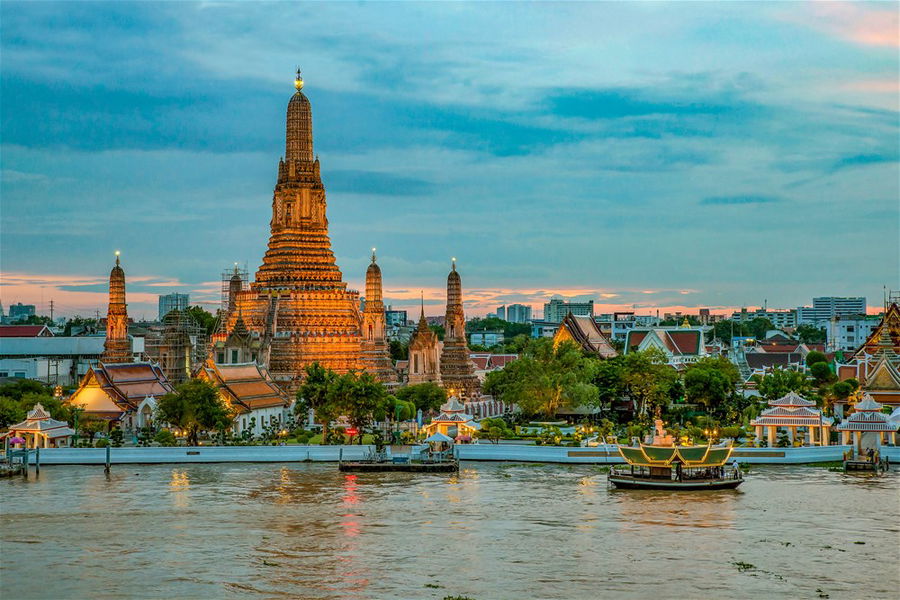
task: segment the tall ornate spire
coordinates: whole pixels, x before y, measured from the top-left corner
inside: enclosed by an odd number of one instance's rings
[[[124,271],[120,265],[120,253],[116,251],[115,265],[110,272],[109,287],[109,298],[106,329],[106,338],[104,342],[104,351],[101,357],[102,362],[113,363],[131,362],[133,358],[127,332],[127,308],[125,294],[125,276]]]
[[[380,381],[384,383],[394,383],[398,381],[397,374],[393,367],[385,335],[386,323],[382,289],[382,273],[376,261],[375,249],[372,248],[372,261],[366,272],[366,294],[362,327],[363,336],[362,347],[362,360],[364,369]]]
[[[298,161],[308,163],[313,162],[313,147],[311,107],[309,101],[301,90],[304,83],[298,68],[294,83],[296,92],[289,102],[287,110],[285,162]]]
[[[442,385],[454,395],[464,398],[470,399],[480,395],[480,383],[474,372],[474,365],[470,358],[466,339],[465,320],[463,309],[461,278],[456,269],[456,261],[454,257],[447,281],[447,301],[445,321],[445,333],[444,344],[440,364]]]
[[[361,369],[363,316],[359,309],[359,292],[348,290],[331,248],[326,215],[326,195],[313,149],[311,106],[304,92],[303,79],[298,72],[294,81],[295,91],[287,104],[285,154],[278,166],[278,175],[271,203],[270,235],[266,252],[250,286],[237,293],[236,305],[249,331],[260,336],[260,348],[258,358],[269,370],[276,381],[288,392],[296,391],[306,366],[315,362],[340,374]],[[229,315],[229,325],[234,327],[238,310]]]

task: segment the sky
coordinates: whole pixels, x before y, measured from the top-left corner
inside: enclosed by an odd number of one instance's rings
[[[136,318],[156,316],[157,295],[179,291],[212,310],[219,301],[221,272],[237,262],[254,273],[265,251],[278,160],[284,151],[284,120],[296,66],[302,69],[313,111],[315,147],[320,158],[334,253],[350,287],[361,289],[372,246],[383,269],[386,303],[415,310],[422,290],[428,314],[441,314],[451,257],[457,257],[470,317],[516,301],[539,307],[552,296],[596,300],[598,313],[633,308],[640,314],[711,307],[715,313],[742,306],[796,307],[824,295],[866,296],[873,311],[881,306],[884,287],[900,290],[900,34],[895,3],[230,3],[19,3],[0,3],[0,146],[0,303],[35,303],[44,314],[53,299],[56,315],[105,313],[108,273],[118,249],[127,275],[129,313]]]

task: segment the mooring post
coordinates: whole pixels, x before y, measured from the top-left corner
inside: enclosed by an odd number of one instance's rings
[[[38,478],[40,471],[40,447],[37,447],[35,451],[36,478],[37,476]]]
[[[110,450],[111,450],[110,446],[106,446],[105,467],[104,471],[108,474],[110,473],[110,466],[111,462],[110,457]]]
[[[28,479],[29,461],[29,451],[26,447],[23,451],[22,458],[22,465],[23,475],[24,479]]]
[[[342,464],[342,457],[343,449],[342,445],[339,449],[339,465]]]

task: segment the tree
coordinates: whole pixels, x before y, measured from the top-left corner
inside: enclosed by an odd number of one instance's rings
[[[413,385],[409,385],[398,390],[396,394],[397,398],[401,400],[412,402],[417,410],[421,410],[425,413],[439,410],[440,406],[447,401],[447,391],[435,383],[429,382]]]
[[[408,344],[402,342],[397,340],[391,340],[389,343],[389,348],[391,359],[395,361],[402,360],[406,360],[408,357]]]
[[[829,364],[826,362],[814,362],[809,368],[810,373],[814,378],[819,386],[827,383],[833,379],[834,375],[831,370]]]
[[[623,395],[624,391],[623,373],[624,369],[624,357],[620,355],[610,359],[598,362],[596,374],[592,383],[598,388],[598,405],[602,411],[609,409],[609,414],[612,414],[611,408],[613,403]]]
[[[831,396],[836,400],[845,400],[850,397],[854,390],[852,384],[845,381],[840,381],[833,384],[831,388]]]
[[[817,351],[810,351],[807,355],[805,361],[808,368],[817,363],[827,363],[828,359],[824,353]]]
[[[443,340],[445,335],[445,328],[440,325],[429,325],[429,329],[437,335],[439,340]]]
[[[346,416],[352,426],[356,428],[359,433],[359,443],[362,443],[362,432],[368,428],[376,412],[384,412],[388,397],[383,385],[374,379],[371,375],[366,373],[358,375],[352,372],[337,377],[328,388],[327,399],[341,415]]]
[[[797,327],[796,334],[801,342],[807,344],[821,344],[826,342],[826,328],[819,328],[809,324],[802,324]]]
[[[158,402],[154,418],[159,422],[176,426],[186,432],[188,445],[196,446],[199,442],[199,431],[204,430],[221,430],[227,428],[232,421],[230,412],[220,397],[217,389],[206,381],[191,379],[177,386],[174,393],[165,394]]]
[[[505,403],[516,404],[525,415],[541,415],[552,418],[561,408],[572,408],[583,405],[598,406],[599,396],[597,388],[592,382],[596,374],[598,359],[584,355],[580,347],[571,342],[564,342],[555,347],[551,338],[534,340],[528,347],[522,357],[500,370],[488,374],[483,387],[485,392],[499,398]]]
[[[92,318],[87,318],[80,316],[75,316],[67,321],[65,326],[63,336],[70,336],[74,333],[80,333],[84,332],[93,333],[97,331],[99,326],[98,321]]]
[[[763,375],[753,375],[752,380],[756,382],[758,390],[763,398],[767,400],[774,400],[779,398],[792,391],[802,395],[808,394],[810,390],[810,383],[805,374],[793,370],[777,368],[770,373]]]
[[[41,382],[27,379],[20,380],[0,385],[0,427],[6,427],[23,421],[34,405],[40,403],[52,418],[63,421],[71,421],[71,411],[69,406],[63,403],[60,399],[53,396],[49,387]]]
[[[647,350],[630,352],[624,356],[622,382],[624,391],[631,399],[636,413],[642,416],[648,414],[651,407],[661,407],[674,400],[681,393],[682,389],[677,373],[667,362],[665,354],[657,348],[648,348]]]
[[[764,340],[767,332],[776,329],[772,322],[768,318],[760,317],[756,317],[747,324],[750,333],[756,340]]]
[[[206,330],[207,336],[215,332],[217,325],[217,318],[212,314],[199,305],[188,306],[186,311],[194,320],[197,324]]]
[[[316,362],[305,366],[305,377],[297,392],[297,401],[295,405],[295,415],[304,415],[311,408],[314,412],[315,419],[323,424],[323,441],[327,439],[328,429],[331,421],[338,417],[337,407],[331,404],[329,397],[329,390],[338,375]]]
[[[501,418],[487,418],[480,422],[481,428],[476,432],[476,436],[480,439],[485,439],[497,445],[500,439],[512,434],[505,421]]]
[[[723,355],[712,357],[705,357],[688,366],[685,372],[684,379],[685,394],[688,401],[702,404],[710,411],[717,410],[735,395],[737,385],[741,379],[740,373],[736,366]]]

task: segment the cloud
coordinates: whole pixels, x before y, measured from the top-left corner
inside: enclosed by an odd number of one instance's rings
[[[843,157],[833,163],[828,172],[834,173],[843,169],[890,163],[897,163],[900,159],[900,155],[896,152],[886,154],[876,153],[851,155]]]
[[[326,183],[330,192],[343,192],[368,195],[414,196],[429,194],[434,188],[434,184],[424,180],[387,173],[347,170],[333,170],[328,172]]]
[[[895,48],[900,47],[900,23],[896,6],[892,2],[882,5],[878,3],[834,2],[815,2],[802,5],[805,13],[793,15],[791,19],[830,35],[865,46]]]
[[[783,201],[779,198],[769,196],[739,195],[737,196],[724,196],[708,197],[701,200],[699,205],[737,205],[760,204],[775,203]]]

